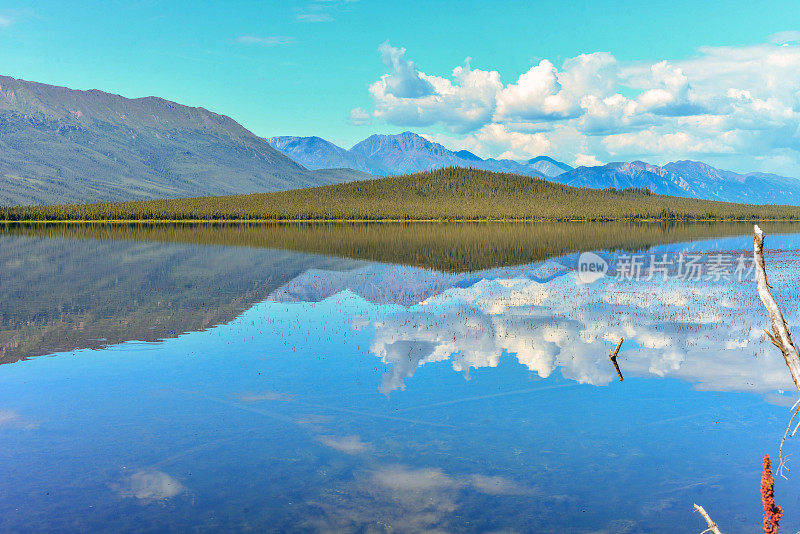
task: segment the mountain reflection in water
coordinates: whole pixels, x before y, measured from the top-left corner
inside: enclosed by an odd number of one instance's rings
[[[543,282],[565,267],[556,263],[554,272],[542,272],[546,259],[587,250],[645,250],[657,244],[748,233],[750,226],[744,223],[690,224],[563,223],[559,224],[481,224],[267,225],[0,225],[0,364],[39,355],[84,348],[97,348],[130,340],[153,341],[203,329],[229,321],[285,283],[296,292],[318,268],[333,285],[341,273],[366,265],[358,260],[380,260],[431,269],[422,277],[415,270],[397,268],[378,288],[397,303],[411,306],[424,299],[415,283],[431,285],[425,295],[488,278],[499,278],[498,267],[515,267],[508,276],[527,276],[521,265],[528,265],[533,280]],[[775,222],[767,231],[792,231],[797,225]]]
[[[346,272],[309,272],[274,292],[269,298],[278,301],[321,301],[347,290],[374,304],[385,304],[387,291],[403,307],[357,318],[358,327],[375,329],[370,351],[388,366],[380,390],[385,393],[404,388],[404,382],[425,364],[450,360],[453,370],[467,374],[471,368],[496,367],[504,354],[510,354],[521,364],[545,379],[558,369],[563,377],[582,383],[604,385],[617,378],[608,356],[620,338],[626,338],[619,360],[627,376],[675,377],[695,384],[700,388],[723,391],[750,391],[764,393],[793,388],[791,377],[778,353],[762,355],[769,342],[764,334],[765,314],[751,281],[662,281],[602,279],[590,284],[582,284],[575,272],[554,261],[540,265],[486,272],[476,276],[446,276],[426,270],[388,266],[370,266]],[[793,258],[797,251],[785,250],[771,254],[771,275],[782,303],[800,301]],[[790,324],[799,324],[796,306],[786,311]]]
[[[575,272],[581,250],[595,250],[608,262],[624,254],[751,254],[749,227],[732,225],[719,229],[696,225],[683,240],[675,228],[648,229],[627,239],[620,231],[604,246],[589,229],[549,255],[506,246],[514,241],[504,226],[490,263],[473,262],[470,269],[432,268],[477,255],[474,243],[491,244],[491,226],[472,228],[453,238],[462,248],[436,250],[429,237],[389,230],[325,229],[320,237],[301,231],[293,247],[270,248],[278,238],[263,228],[192,232],[183,227],[159,237],[153,228],[135,229],[132,236],[102,235],[103,229],[15,228],[0,236],[0,346],[4,347],[0,376],[0,531],[224,530],[385,532],[389,531],[700,532],[705,528],[690,504],[701,502],[726,532],[753,532],[760,522],[759,464],[765,451],[774,455],[795,397],[786,364],[762,334],[768,320],[750,280],[618,279],[613,271],[588,283]],[[800,236],[766,226],[769,278],[792,326],[799,324]],[[794,510],[799,477],[776,481],[776,497],[787,511],[783,526],[788,532],[800,527]],[[626,338],[618,360],[626,381],[619,383],[608,356],[620,337]],[[356,233],[357,246],[321,244],[340,231]],[[384,239],[383,263],[368,261],[366,244]],[[543,236],[555,234],[518,225],[514,231]]]

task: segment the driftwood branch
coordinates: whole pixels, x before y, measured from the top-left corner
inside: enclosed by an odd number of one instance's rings
[[[754,225],[754,257],[756,280],[759,296],[770,317],[773,332],[765,331],[772,344],[781,350],[786,364],[789,369],[796,388],[800,391],[800,356],[792,340],[787,323],[777,303],[771,293],[767,278],[763,250],[765,235],[758,225]],[[789,471],[782,450],[785,442],[789,435],[792,423],[800,408],[796,404],[779,447],[779,466],[777,471],[781,477],[786,478],[784,470]]]
[[[758,225],[754,225],[754,251],[755,271],[759,297],[767,310],[771,319],[772,333],[766,332],[771,342],[781,350],[796,387],[800,393],[800,354],[792,341],[788,326],[782,312],[770,291],[771,287],[767,280],[763,250],[764,240],[764,234]]]
[[[709,528],[702,533],[711,532],[714,534],[722,534],[718,526],[711,518],[702,506],[694,503],[694,509],[701,514],[701,515],[705,520]]]
[[[612,354],[609,357],[614,367],[618,377],[620,381],[623,381],[623,376],[617,362],[617,357],[623,342],[625,338],[621,338]]]

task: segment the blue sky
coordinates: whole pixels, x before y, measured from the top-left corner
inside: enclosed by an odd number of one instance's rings
[[[160,2],[146,0],[135,2],[30,2],[0,3],[0,74],[81,89],[96,88],[130,97],[155,95],[229,115],[259,135],[319,135],[347,147],[370,134],[410,130],[428,135],[451,148],[468,148],[484,156],[526,157],[543,152],[574,164],[640,158],[657,163],[684,157],[704,160],[738,170],[769,170],[800,175],[800,144],[797,112],[800,108],[800,11],[795,2],[700,2],[518,2],[420,1],[392,2],[331,0],[226,2]],[[463,80],[453,73],[460,66]]]

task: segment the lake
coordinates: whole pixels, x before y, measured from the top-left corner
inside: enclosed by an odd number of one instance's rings
[[[483,224],[391,225],[5,226],[0,236],[0,532],[170,531],[521,532],[700,532],[708,528],[691,504],[701,504],[726,533],[759,531],[761,459],[768,452],[777,466],[778,447],[798,395],[782,357],[762,332],[770,324],[752,281],[752,226],[747,224]],[[800,225],[765,222],[767,270],[790,326],[800,325]],[[784,532],[800,530],[800,468],[776,478],[776,502],[784,507]],[[621,338],[620,381],[608,356]],[[796,437],[783,450],[800,457]]]

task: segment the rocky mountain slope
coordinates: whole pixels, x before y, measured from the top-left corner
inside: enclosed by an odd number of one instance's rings
[[[311,171],[294,162],[230,118],[204,109],[185,106],[156,97],[130,99],[96,90],[81,91],[0,76],[0,205],[23,205],[200,196],[272,191],[334,183],[366,177],[362,174],[348,170]]]

